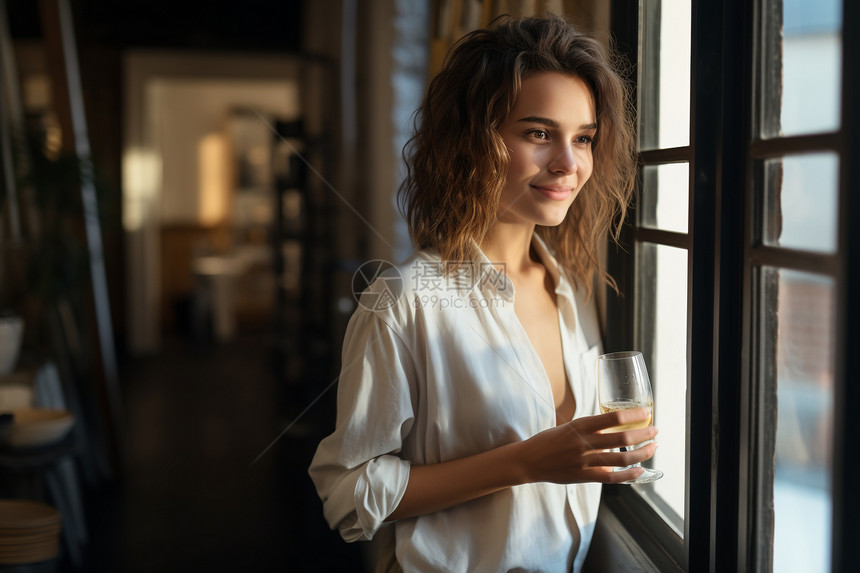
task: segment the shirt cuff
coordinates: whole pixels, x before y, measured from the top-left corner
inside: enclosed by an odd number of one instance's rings
[[[384,455],[369,461],[362,475],[357,482],[354,494],[359,524],[366,539],[370,539],[382,525],[385,519],[392,514],[399,504],[405,492],[408,482],[410,467],[409,462],[392,455]]]
[[[353,497],[349,504],[355,508],[355,519],[343,519],[339,525],[339,531],[344,540],[348,542],[370,540],[383,524],[385,520],[396,508],[404,495],[409,477],[410,463],[394,455],[383,455],[368,461],[362,469],[354,473],[350,478],[355,479],[354,488],[343,487],[338,489],[345,494],[352,489]],[[343,505],[334,500],[329,500],[330,507],[343,507]]]

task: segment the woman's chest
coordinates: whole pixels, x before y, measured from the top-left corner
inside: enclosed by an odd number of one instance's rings
[[[554,393],[540,356],[512,308],[503,308],[477,314],[465,313],[441,317],[433,326],[436,337],[429,337],[416,357],[419,374],[416,419],[413,431],[416,447],[426,453],[426,463],[459,457],[529,437],[556,423]],[[566,334],[557,321],[554,325],[562,380],[566,382],[565,367],[579,369],[579,355],[571,345],[560,342]]]

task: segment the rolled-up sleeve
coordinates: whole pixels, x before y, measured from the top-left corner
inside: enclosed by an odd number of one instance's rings
[[[334,432],[320,443],[309,469],[309,474],[323,503],[325,518],[332,529],[338,529],[345,541],[370,540],[398,505],[406,489],[411,464],[399,456],[403,442],[412,426],[417,395],[415,368],[410,351],[396,332],[376,313],[361,309],[352,317],[346,332],[338,387],[336,428]]]

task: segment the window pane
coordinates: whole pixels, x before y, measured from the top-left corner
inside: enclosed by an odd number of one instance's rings
[[[763,223],[763,240],[765,244],[812,251],[835,252],[837,239],[838,194],[839,159],[836,153],[819,153],[786,157],[764,161],[765,190],[765,217]]]
[[[840,122],[842,0],[763,0],[763,60],[759,62],[760,70],[762,117],[761,133],[763,137],[804,134],[838,130]]]
[[[682,233],[686,233],[688,229],[689,163],[677,163],[652,166],[645,166],[643,172],[643,188],[640,210],[640,226],[654,228]]]
[[[834,287],[832,279],[816,275],[766,267],[762,273],[766,314],[765,323],[764,384],[770,391],[763,407],[769,412],[776,405],[776,421],[771,418],[766,422],[776,425],[774,452],[765,451],[765,460],[773,459],[773,571],[829,571],[832,509],[831,472],[833,389],[833,331]],[[775,398],[775,404],[767,403]]]
[[[660,446],[650,465],[663,471],[665,476],[652,484],[634,487],[676,530],[679,535],[683,535],[683,526],[685,487],[686,386],[687,378],[686,354],[687,346],[687,272],[688,258],[686,250],[650,243],[637,244],[637,331],[636,344],[645,357],[654,391],[654,423],[661,430],[657,438]]]
[[[691,4],[689,0],[641,0],[639,101],[639,142],[641,150],[689,146],[690,104]]]

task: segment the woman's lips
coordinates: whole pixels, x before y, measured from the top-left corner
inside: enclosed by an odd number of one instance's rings
[[[558,185],[549,185],[545,186],[531,185],[532,189],[533,188],[546,197],[552,200],[558,201],[562,201],[568,198],[573,191],[571,187]]]

